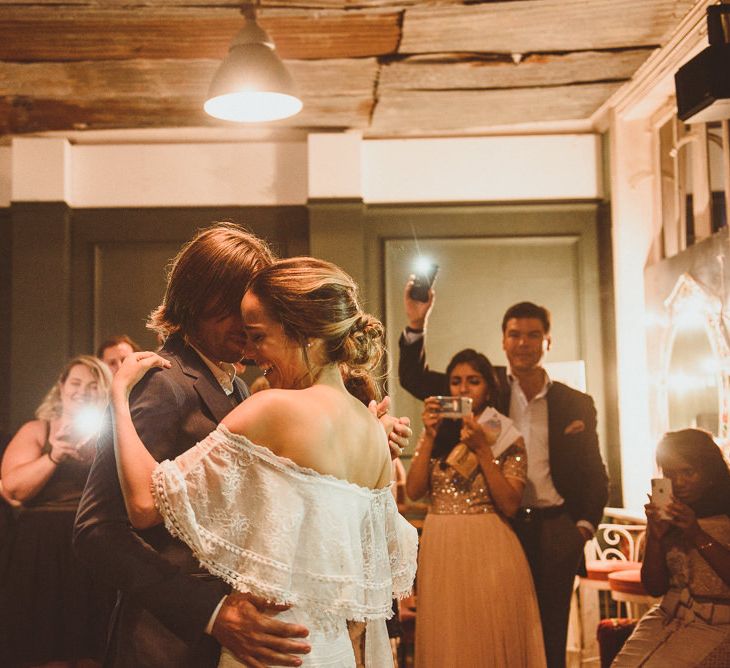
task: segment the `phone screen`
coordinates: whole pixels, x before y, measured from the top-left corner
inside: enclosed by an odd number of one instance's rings
[[[429,298],[429,290],[432,286],[438,272],[439,267],[435,264],[432,264],[423,272],[416,273],[409,294],[411,298],[418,301],[427,302]]]

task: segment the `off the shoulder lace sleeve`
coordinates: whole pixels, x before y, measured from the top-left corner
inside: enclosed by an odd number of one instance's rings
[[[152,476],[156,503],[169,531],[187,543],[203,566],[239,591],[255,593],[275,602],[301,605],[325,627],[329,618],[340,617],[362,621],[390,617],[392,596],[405,596],[412,587],[416,566],[417,538],[415,529],[399,514],[389,488],[373,491],[295,465],[220,426],[203,441],[173,461],[161,462]]]

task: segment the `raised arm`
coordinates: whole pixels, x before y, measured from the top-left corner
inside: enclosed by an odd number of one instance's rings
[[[669,589],[670,581],[670,574],[666,562],[666,555],[662,540],[670,526],[666,520],[661,519],[657,507],[650,502],[645,507],[647,522],[645,552],[642,562],[641,575],[642,583],[650,595],[656,597],[662,596]]]
[[[434,302],[435,296],[433,290],[429,290],[429,301],[424,303],[410,298],[410,290],[413,280],[412,276],[405,288],[404,297],[404,303],[408,327],[399,340],[399,358],[398,371],[400,384],[404,389],[417,398],[423,400],[428,396],[448,393],[448,383],[445,373],[433,371],[427,365],[425,351],[425,327]]]
[[[132,389],[147,371],[153,368],[170,368],[170,362],[153,352],[139,352],[127,357],[114,378],[111,394],[111,402],[114,432],[114,445],[118,474],[128,516],[133,527],[137,529],[145,529],[160,523],[162,519],[156,508],[151,489],[152,474],[157,463],[145,446],[138,434],[132,421],[129,403],[129,395]]]

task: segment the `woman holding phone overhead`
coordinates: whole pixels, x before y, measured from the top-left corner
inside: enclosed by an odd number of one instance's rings
[[[415,661],[417,668],[440,668],[451,665],[489,667],[507,666],[538,667],[546,665],[540,620],[531,574],[523,550],[507,519],[519,509],[526,476],[527,464],[523,439],[510,420],[489,405],[497,396],[497,383],[493,368],[485,356],[469,348],[454,355],[447,369],[451,394],[457,399],[471,399],[472,412],[457,420],[444,417],[468,406],[468,402],[435,397],[426,398],[422,415],[424,426],[407,478],[406,491],[413,500],[430,493],[430,509],[424,525],[419,556]]]
[[[730,666],[730,471],[721,451],[708,432],[696,428],[666,433],[657,447],[657,463],[671,483],[672,495],[670,502],[661,508],[652,497],[646,506],[647,524],[646,549],[641,573],[643,585],[651,595],[663,598],[641,620],[612,665],[617,667]]]

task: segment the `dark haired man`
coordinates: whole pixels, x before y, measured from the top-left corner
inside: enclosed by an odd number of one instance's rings
[[[105,363],[110,369],[113,375],[118,371],[125,358],[130,354],[141,350],[138,344],[125,334],[121,334],[111,336],[104,340],[98,347],[95,356]]]
[[[608,497],[608,478],[601,458],[596,430],[596,411],[590,396],[549,378],[541,363],[551,344],[549,310],[530,302],[520,302],[507,309],[502,322],[502,344],[509,367],[495,367],[502,388],[497,407],[511,418],[524,437],[527,449],[528,472],[522,507],[514,523],[531,567],[541,616],[547,661],[550,668],[565,667],[568,618],[575,575],[581,562],[584,543],[593,535]],[[404,388],[419,399],[449,392],[446,376],[427,367],[425,352],[425,328],[433,303],[433,290],[425,303],[410,299],[410,280],[405,292],[405,305],[408,324],[400,340],[399,380]]]
[[[215,668],[222,644],[247,665],[300,665],[299,654],[308,652],[307,629],[272,618],[276,611],[254,597],[234,593],[221,581],[203,572],[187,546],[170,535],[162,524],[136,533],[129,524],[118,479],[111,432],[102,436],[77,515],[74,538],[75,549],[92,571],[119,590],[104,665],[113,668]],[[235,376],[234,364],[243,357],[246,342],[240,308],[241,298],[254,273],[274,259],[264,242],[233,224],[217,224],[198,233],[178,254],[171,264],[164,300],[151,314],[147,325],[165,340],[160,353],[173,364],[170,369],[150,371],[129,396],[132,416],[139,435],[158,461],[176,458],[210,433],[227,413],[249,394],[245,384]]]

